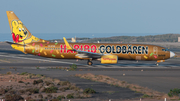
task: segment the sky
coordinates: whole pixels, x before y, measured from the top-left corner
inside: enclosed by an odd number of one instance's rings
[[[43,38],[62,38],[63,36],[72,37],[76,36],[83,37],[99,37],[120,36],[124,35],[133,36],[138,36],[151,35],[172,33],[176,34],[180,34],[180,0],[2,0],[0,4],[0,36],[11,37],[10,30],[7,18],[6,11],[10,10],[14,12],[33,35]],[[7,40],[1,37],[0,40]]]

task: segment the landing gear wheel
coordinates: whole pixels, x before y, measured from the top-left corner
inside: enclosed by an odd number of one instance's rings
[[[156,66],[160,65],[157,63],[156,63],[155,62]]]
[[[90,65],[94,64],[91,62],[93,61],[88,60],[87,64]]]
[[[90,61],[89,60],[88,65],[92,65],[92,62]]]

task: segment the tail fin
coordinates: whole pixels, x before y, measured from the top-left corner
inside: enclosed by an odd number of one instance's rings
[[[14,43],[23,44],[27,44],[33,42],[46,42],[46,40],[40,39],[32,35],[29,31],[23,24],[15,14],[13,11],[6,11],[8,19],[11,32]]]

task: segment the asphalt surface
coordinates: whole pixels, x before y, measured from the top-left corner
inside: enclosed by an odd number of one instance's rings
[[[77,73],[79,72],[77,71],[69,71],[69,72],[61,70],[55,69],[15,69],[2,69],[1,71],[0,69],[0,73],[5,73],[9,71],[13,72],[14,73],[19,73],[26,72],[30,73],[39,74],[45,75],[45,76],[54,78],[58,79],[62,81],[70,81],[72,83],[76,84],[76,86],[83,89],[90,88],[94,89],[97,93],[96,94],[92,94],[92,98],[104,100],[111,99],[130,99],[140,97],[144,94],[137,93],[126,88],[112,86],[108,84],[99,82],[95,82],[90,80],[82,79],[78,77],[72,76]],[[81,73],[83,73],[82,71]]]
[[[99,92],[101,92],[97,95],[94,95],[95,98],[99,97],[102,98],[102,97],[118,99],[118,95],[122,94],[121,98],[126,99],[130,99],[132,98],[141,96],[141,94],[138,95],[138,94],[134,92],[128,91],[128,89],[117,88],[114,88],[109,85],[101,83],[93,82],[89,80],[85,80],[72,76],[76,74],[81,74],[90,73],[98,75],[105,75],[118,79],[122,81],[127,81],[128,83],[137,84],[144,87],[147,87],[156,91],[168,93],[170,89],[179,88],[180,88],[180,59],[178,58],[174,58],[166,60],[164,63],[160,63],[159,66],[155,66],[155,61],[134,61],[122,60],[118,61],[118,64],[110,65],[104,65],[99,63],[101,62],[97,61],[93,61],[93,65],[92,66],[88,66],[86,65],[87,61],[81,60],[57,59],[46,58],[27,54],[24,54],[21,52],[11,49],[10,45],[4,44],[0,44],[0,73],[6,73],[7,71],[11,71],[15,73],[28,72],[36,74],[42,74],[53,78],[57,78],[61,80],[67,80],[73,83],[74,83],[78,84],[76,85],[82,88],[93,87]],[[67,71],[56,69],[48,69],[50,68],[67,67],[69,68],[71,64],[76,64],[78,68],[77,71]],[[110,90],[115,90],[117,89],[116,94],[103,93],[103,92],[112,91]],[[12,69],[8,68],[13,67],[17,69],[18,70]],[[125,76],[122,75],[125,74]],[[123,91],[121,92],[118,91]]]

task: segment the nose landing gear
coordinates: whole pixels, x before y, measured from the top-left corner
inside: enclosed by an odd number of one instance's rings
[[[156,64],[155,62],[156,66],[160,65],[157,63],[164,62],[165,62],[165,60],[157,60]]]
[[[156,64],[156,66],[160,65],[157,63],[159,62],[154,63]]]

